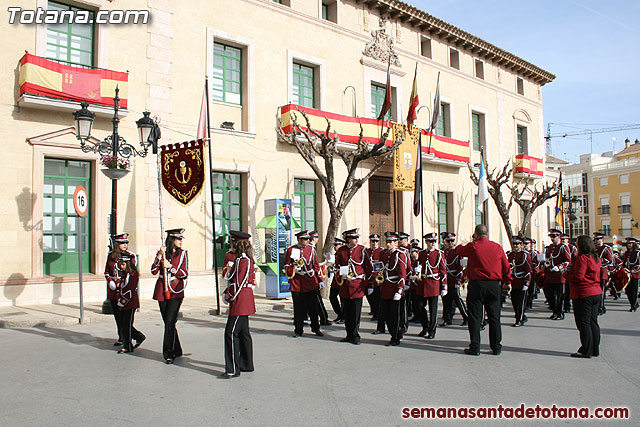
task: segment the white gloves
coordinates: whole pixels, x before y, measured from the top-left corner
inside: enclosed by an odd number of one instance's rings
[[[223,302],[228,304],[228,299],[227,301],[228,295],[225,293],[223,293]]]
[[[253,290],[254,288],[255,290],[256,286],[252,284],[248,285],[249,288]]]
[[[116,285],[114,281],[112,280],[110,281],[109,281],[108,285],[111,290],[116,290]]]
[[[398,292],[396,292],[393,297],[394,302],[395,301],[399,301],[401,299],[402,295]]]
[[[413,280],[417,280],[419,276],[417,275],[412,275],[408,277],[410,278],[408,279]]]
[[[418,265],[415,269],[416,274],[419,275],[420,275],[422,267],[422,265]]]
[[[319,285],[320,289],[324,289],[325,288],[325,284],[324,281],[320,281],[322,282],[319,282]]]
[[[525,291],[529,290],[528,289],[528,286],[523,286],[522,290]]]
[[[557,272],[559,271],[559,267],[557,266],[553,266],[551,270],[553,272]]]
[[[441,297],[443,297],[448,294],[447,290],[442,290],[441,293]]]
[[[373,293],[374,289],[372,288],[367,288],[367,295],[371,295]]]

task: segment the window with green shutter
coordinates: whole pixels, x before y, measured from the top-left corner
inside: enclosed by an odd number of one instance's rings
[[[448,192],[437,192],[438,214],[438,229],[439,235],[443,232],[448,232],[449,217]]]
[[[450,115],[449,104],[441,103],[440,108],[440,112],[436,126],[435,133],[440,136],[444,136],[451,137],[450,124],[450,120],[449,113]]]
[[[233,173],[214,172],[213,175],[214,202],[215,206],[215,226],[217,241],[217,247],[216,256],[218,261],[218,265],[221,265],[225,254],[229,249],[229,230],[242,230],[242,207],[242,178],[241,174]]]
[[[94,39],[94,24],[73,24],[66,22],[58,24],[47,24],[47,58],[54,59],[68,63],[92,67],[94,63],[93,53]],[[48,1],[47,10],[60,11],[73,11],[86,10],[51,1]],[[93,21],[94,17],[94,12],[88,11],[90,15],[90,20]]]
[[[472,134],[473,150],[477,151],[481,151],[481,115],[477,113],[472,113]]]
[[[302,106],[311,108],[315,108],[315,101],[314,97],[315,89],[315,83],[314,68],[294,62],[293,65],[293,103]]]
[[[86,189],[91,201],[91,164],[87,162],[61,159],[45,158],[44,163],[43,217],[42,230],[43,270],[45,275],[74,273],[78,273],[78,226],[81,226],[83,272],[90,272],[90,257],[89,255],[91,206],[85,217],[78,217],[75,212],[73,201],[73,195],[77,186],[82,186]]]
[[[381,112],[385,97],[386,93],[386,86],[373,83],[371,85],[371,114],[372,118],[377,118]],[[383,120],[391,120],[391,110],[389,110],[385,116]]]
[[[294,218],[299,224],[301,228],[294,231],[306,230],[310,231],[316,229],[316,205],[315,200],[316,196],[315,187],[315,181],[302,179],[294,179],[294,205],[293,210]]]
[[[213,100],[223,102],[240,105],[242,101],[241,97],[242,59],[242,50],[239,48],[219,43],[214,43],[214,56],[213,73],[211,93]]]

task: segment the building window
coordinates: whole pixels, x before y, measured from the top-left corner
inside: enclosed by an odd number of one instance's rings
[[[610,224],[609,220],[602,220],[602,227],[600,231],[602,233],[607,237],[611,235],[611,231]]]
[[[443,232],[449,231],[449,199],[451,193],[445,192],[437,192],[438,214],[438,229],[439,235]]]
[[[213,172],[213,181],[215,212],[215,226],[217,241],[217,250],[215,255],[220,266],[224,258],[224,254],[229,250],[229,230],[242,230],[242,210],[241,206],[242,196],[242,178],[241,174],[233,173]]]
[[[381,112],[385,97],[386,91],[386,87],[387,86],[373,83],[371,85],[371,113],[373,118],[377,118]],[[386,120],[392,120],[391,108],[387,113],[384,118]]]
[[[582,192],[588,192],[588,177],[586,173],[583,173],[582,176]]]
[[[479,200],[479,196],[475,194],[474,203],[474,209],[475,225],[485,224],[486,226],[486,213],[488,205],[487,206],[487,201],[483,201],[483,210],[480,209]]]
[[[624,175],[620,175],[620,184],[629,184],[629,175],[627,174],[622,174]]]
[[[94,39],[94,24],[73,24],[66,22],[58,24],[47,24],[47,58],[53,59],[69,63],[92,67],[94,63],[93,53]],[[50,1],[46,9],[54,11],[84,11],[89,13],[91,23],[94,19],[94,12]]]
[[[285,6],[291,6],[291,0],[273,0],[273,2],[281,4]]]
[[[323,0],[321,5],[322,9],[322,19],[337,23],[337,0]]]
[[[460,70],[459,55],[459,51],[455,49],[451,48],[450,47],[449,54],[449,63],[450,67]]]
[[[315,108],[315,103],[314,97],[315,87],[314,68],[294,62],[293,65],[293,103],[304,107]]]
[[[621,214],[630,214],[631,212],[631,200],[630,195],[626,194],[627,195],[620,195],[620,205],[618,208],[618,213]]]
[[[528,146],[527,141],[528,143],[527,127],[517,125],[517,154],[521,155],[524,154],[524,155],[528,154]]]
[[[601,187],[605,187],[608,186],[608,177],[603,177],[599,179],[600,185]]]
[[[484,79],[484,64],[482,60],[476,59],[475,62],[475,73],[476,77],[480,79]]]
[[[450,109],[450,105],[446,103],[441,103],[440,109],[440,113],[436,125],[436,135],[451,137]]]
[[[517,80],[517,93],[521,95],[524,95],[524,82],[522,78],[518,77]]]
[[[212,87],[211,91],[213,100],[216,101],[240,105],[242,101],[241,97],[242,55],[242,49],[232,46],[214,42],[214,59],[213,70]]]
[[[426,37],[422,37],[420,46],[421,52],[420,52],[422,56],[432,59],[432,52],[431,39]]]
[[[90,260],[89,249],[91,208],[86,216],[80,218],[76,215],[73,203],[73,195],[77,186],[83,186],[88,192],[91,201],[91,164],[88,162],[59,159],[45,158],[44,163],[43,220],[43,238],[42,242],[43,258],[43,271],[45,275],[74,273],[78,273],[78,229],[79,221],[81,229],[83,272],[90,272]]]
[[[479,151],[484,147],[485,143],[484,139],[485,131],[485,117],[482,113],[472,112],[472,140],[473,150]]]
[[[301,228],[296,231],[307,230],[311,231],[316,229],[316,219],[315,215],[316,211],[316,207],[315,202],[316,198],[315,189],[315,181],[302,179],[294,179],[294,205],[293,209],[294,219],[297,221]]]

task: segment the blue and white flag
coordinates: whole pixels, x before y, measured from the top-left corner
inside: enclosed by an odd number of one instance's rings
[[[480,162],[480,170],[478,182],[478,188],[479,186],[478,195],[478,208],[484,212],[484,202],[489,198],[489,194],[487,180],[484,158],[484,154],[482,151]]]

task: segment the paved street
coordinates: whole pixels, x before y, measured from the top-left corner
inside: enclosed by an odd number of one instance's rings
[[[497,357],[489,354],[487,331],[483,332],[483,349],[480,358],[461,354],[468,341],[467,329],[459,326],[439,328],[435,341],[416,337],[419,327],[413,324],[400,347],[384,347],[389,336],[371,335],[374,325],[365,314],[361,327],[363,342],[359,347],[337,341],[345,335],[341,326],[326,327],[324,339],[306,334],[301,338],[293,338],[290,305],[280,312],[262,305],[259,313],[251,318],[256,371],[232,380],[217,379],[223,368],[223,334],[226,318],[186,312],[178,325],[185,356],[172,365],[163,364],[161,352],[162,323],[159,316],[141,315],[135,326],[149,337],[133,355],[117,355],[114,349],[114,326],[108,317],[90,324],[8,328],[0,330],[3,356],[0,426],[171,425],[228,425],[301,426],[402,425],[429,422],[401,419],[402,407],[519,405],[628,406],[632,419],[604,421],[595,425],[638,425],[640,381],[638,358],[640,351],[640,313],[629,313],[626,298],[614,303],[609,298],[609,312],[600,319],[602,330],[601,357],[586,360],[567,357],[580,346],[572,315],[562,322],[551,322],[539,299],[526,327],[512,328],[512,310],[503,311],[503,354]],[[579,421],[529,421],[529,425],[578,425]],[[465,422],[438,420],[439,425],[461,425]],[[481,425],[494,425],[496,421],[486,421]]]

